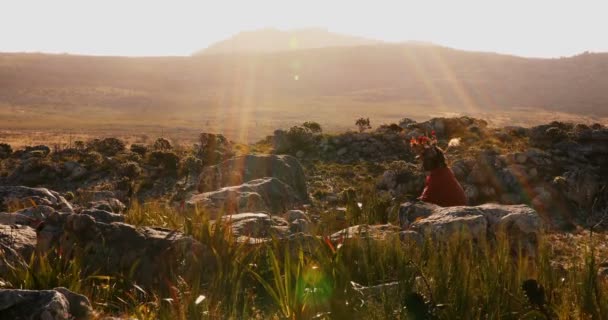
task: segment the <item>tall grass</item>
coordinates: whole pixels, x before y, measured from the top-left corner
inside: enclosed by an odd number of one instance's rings
[[[248,244],[234,239],[229,223],[213,223],[204,212],[175,210],[156,204],[134,205],[127,215],[128,222],[140,225],[157,225],[173,228],[193,237],[206,246],[211,254],[195,275],[164,275],[170,282],[167,289],[141,288],[126,275],[81,274],[82,261],[59,256],[38,254],[19,265],[13,265],[10,274],[1,276],[15,287],[34,289],[46,289],[61,285],[87,295],[101,315],[110,314],[141,319],[422,319],[606,319],[608,315],[608,282],[597,275],[599,266],[593,242],[571,257],[571,267],[562,270],[554,266],[555,253],[542,238],[535,256],[526,256],[502,234],[492,241],[473,239],[463,232],[446,242],[438,242],[429,237],[422,244],[402,242],[397,235],[381,241],[356,235],[338,242],[322,237],[297,237],[290,240],[280,239],[258,244]],[[526,279],[536,279],[544,288],[542,303],[535,303],[521,288]],[[425,313],[420,315],[409,303],[412,297],[422,297]]]

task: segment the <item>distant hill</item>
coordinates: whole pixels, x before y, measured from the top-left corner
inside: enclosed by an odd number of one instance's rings
[[[196,54],[240,53],[265,53],[305,49],[331,47],[358,46],[374,44],[379,44],[381,41],[334,33],[318,28],[310,28],[287,31],[271,28],[258,30],[242,32],[226,40],[214,44]]]
[[[405,117],[422,118],[444,114],[496,114],[500,112],[515,112],[524,117],[528,109],[540,109],[545,112],[540,121],[545,122],[561,112],[586,116],[608,117],[608,53],[589,53],[561,59],[533,59],[490,53],[460,51],[439,46],[400,44],[380,44],[354,47],[335,47],[267,53],[206,55],[187,57],[132,58],[34,54],[0,54],[0,127],[109,126],[131,127],[135,123],[144,126],[173,126],[198,129],[204,124],[220,131],[241,129],[247,131],[246,138],[272,133],[272,129],[307,120],[319,121],[323,126],[341,129],[352,125],[354,117],[367,116],[376,124]],[[509,115],[502,118],[500,125],[517,122]],[[491,115],[490,120],[498,121],[499,117]]]

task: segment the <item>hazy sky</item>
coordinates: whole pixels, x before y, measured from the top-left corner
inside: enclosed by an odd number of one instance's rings
[[[217,0],[213,1],[97,0],[0,0],[0,52],[31,51],[109,55],[188,55],[212,43],[226,38],[241,31],[270,27],[285,29],[309,27],[324,27],[331,31],[390,41],[420,40],[457,48],[508,53],[526,56],[550,57],[567,56],[587,51],[608,51],[608,0],[576,0],[571,1],[551,0],[466,0],[374,1],[310,0],[293,1],[285,0]]]

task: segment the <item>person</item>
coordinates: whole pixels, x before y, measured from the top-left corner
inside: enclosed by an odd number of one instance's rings
[[[428,172],[423,192],[417,199],[421,201],[432,203],[443,207],[458,206],[463,206],[467,204],[466,194],[450,168],[447,165],[444,153],[437,145],[437,140],[433,131],[431,139],[425,136],[410,140],[410,145],[414,152],[418,154],[417,158],[421,160],[423,170]]]

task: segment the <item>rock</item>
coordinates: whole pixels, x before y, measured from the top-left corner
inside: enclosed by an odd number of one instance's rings
[[[232,229],[232,235],[238,239],[247,238],[253,238],[266,239],[273,236],[284,237],[288,234],[289,223],[282,218],[278,217],[273,217],[265,213],[239,213],[241,214],[228,215],[221,218],[222,222],[227,224]]]
[[[304,151],[300,150],[296,152],[296,157],[299,158],[303,158],[305,154]]]
[[[76,180],[83,177],[83,176],[87,174],[87,170],[83,166],[76,162],[70,161],[63,163],[63,165],[65,170],[66,170],[67,174],[67,179],[70,180]]]
[[[477,203],[480,194],[479,190],[475,185],[467,184],[463,184],[462,186],[464,190],[468,203],[471,204]]]
[[[399,234],[400,240],[405,243],[409,243],[408,242],[417,244],[418,245],[422,245],[424,242],[424,237],[419,233],[415,231],[409,230],[404,230],[406,231],[401,231]]]
[[[2,257],[0,260],[0,275],[8,274],[9,270],[6,264],[7,262],[13,266],[26,267],[21,264],[25,264],[29,259],[36,247],[37,237],[35,229],[28,226],[0,225],[0,256]]]
[[[251,181],[237,186],[225,187],[217,191],[207,192],[194,195],[186,203],[192,207],[197,206],[205,210],[214,218],[221,213],[228,214],[233,214],[245,212],[267,212],[273,214],[281,214],[294,207],[299,204],[304,204],[302,200],[291,187],[280,180],[276,178],[266,178]]]
[[[103,210],[95,209],[87,209],[89,210],[84,210],[79,214],[83,214],[91,216],[98,222],[108,223],[117,222],[124,222],[125,218],[122,214],[118,214]]]
[[[590,169],[586,168],[582,168],[566,172],[563,176],[565,183],[565,187],[562,191],[568,199],[574,202],[578,205],[584,208],[591,208],[594,200],[600,189],[600,179],[597,173]]]
[[[111,276],[126,275],[132,275],[132,281],[146,287],[155,287],[166,284],[166,277],[173,275],[180,276],[188,279],[200,273],[207,260],[213,261],[207,248],[196,240],[177,231],[159,228],[139,227],[117,222],[108,224],[96,221],[93,217],[86,214],[69,214],[53,213],[39,229],[38,236],[37,249],[47,253],[51,247],[60,246],[65,256],[79,256],[81,263],[81,270],[85,276],[93,273]]]
[[[421,208],[401,208],[405,210],[426,212],[430,210],[431,214],[412,223],[410,228],[423,234],[429,234],[441,241],[449,241],[452,236],[463,230],[467,230],[473,239],[496,239],[498,231],[503,231],[515,249],[520,243],[525,252],[531,255],[535,254],[542,225],[540,217],[533,209],[525,205],[510,205],[488,204],[472,207],[441,207],[430,204],[411,203],[408,205]]]
[[[58,209],[66,211],[73,211],[71,204],[64,199],[60,194],[54,191],[51,191],[45,188],[32,188],[21,186],[0,186],[0,211],[9,211],[9,208],[16,207],[28,207],[42,205],[46,205]]]
[[[107,211],[113,213],[119,213],[123,212],[126,208],[126,207],[120,200],[113,198],[109,198],[105,200],[96,201],[88,203],[88,208],[91,209]]]
[[[391,237],[398,236],[400,231],[401,231],[400,227],[389,224],[385,224],[381,225],[358,225],[347,228],[334,233],[330,237],[332,241],[340,242],[349,239],[365,238],[369,238],[377,240],[387,240]]]
[[[309,220],[303,219],[297,219],[291,222],[290,221],[290,226],[289,230],[291,234],[300,233],[309,233],[311,228],[311,225]]]
[[[348,148],[347,147],[344,147],[340,148],[337,152],[337,156],[341,156],[345,155],[348,151]]]
[[[398,216],[399,218],[399,224],[402,229],[408,228],[411,224],[420,219],[430,216],[435,209],[435,205],[425,202],[418,201],[416,202],[407,202],[400,205]]]
[[[51,319],[55,320],[82,319],[89,319],[93,313],[91,305],[89,301],[85,296],[74,293],[64,288],[56,288],[52,290],[0,290],[0,319]]]
[[[230,159],[217,165],[205,168],[202,172],[200,176],[198,188],[199,192],[207,192],[217,190],[223,187],[233,186],[237,186],[249,181],[262,178],[275,178],[290,186],[295,193],[295,196],[301,201],[308,201],[308,196],[306,184],[306,180],[302,166],[296,158],[288,155],[247,155]]]
[[[524,153],[516,153],[515,156],[515,161],[520,164],[525,164],[527,162],[528,158],[526,154]]]
[[[308,216],[304,211],[298,210],[289,210],[285,215],[286,220],[291,223],[292,221],[303,219],[303,220],[310,221],[310,220]]]
[[[402,161],[394,161],[389,166],[390,169],[384,172],[382,177],[377,184],[377,188],[381,190],[388,190],[393,196],[408,195],[406,194],[418,196],[424,187],[425,175],[416,165]]]

